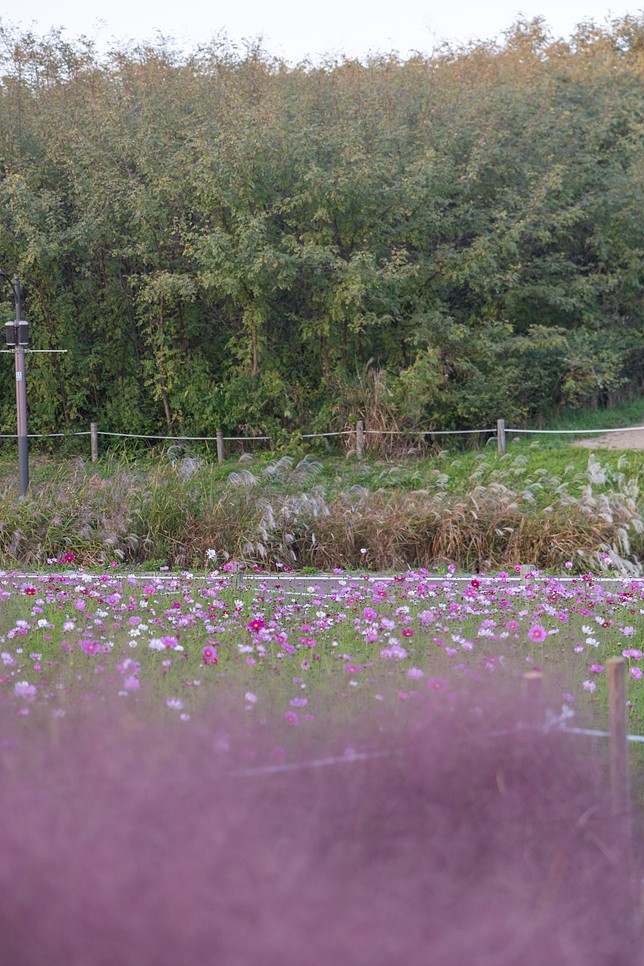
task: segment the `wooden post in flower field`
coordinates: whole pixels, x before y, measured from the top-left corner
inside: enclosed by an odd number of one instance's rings
[[[543,676],[541,671],[535,670],[524,673],[523,680],[524,694],[532,700],[541,700],[543,688]]]
[[[613,813],[628,823],[630,819],[630,788],[627,731],[626,663],[624,657],[614,657],[607,660],[607,671],[609,714],[610,748],[610,774]]]
[[[365,444],[364,433],[364,424],[362,420],[358,420],[356,424],[356,457],[360,459],[364,458],[364,448]]]
[[[91,462],[98,462],[98,424],[95,422],[91,422],[90,427],[91,455]]]
[[[544,706],[543,695],[543,676],[541,671],[533,670],[523,674],[523,700],[526,716],[529,724],[537,726],[543,725]]]
[[[216,438],[217,454],[218,462],[221,463],[224,461],[224,443],[223,434],[221,429],[217,429]]]
[[[505,423],[504,419],[497,419],[497,440],[498,452],[501,454],[505,453],[506,449],[506,442]]]

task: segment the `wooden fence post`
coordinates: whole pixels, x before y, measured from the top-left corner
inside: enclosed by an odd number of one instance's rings
[[[360,460],[364,455],[364,424],[362,420],[358,420],[356,424],[356,455]]]
[[[98,424],[95,422],[91,422],[90,427],[91,449],[91,461],[95,463],[98,459]]]
[[[607,659],[607,674],[609,709],[610,753],[610,774],[613,813],[627,820],[630,812],[630,789],[627,732],[626,687],[625,660],[622,656]]]
[[[217,428],[216,438],[217,454],[218,462],[221,463],[224,461],[224,443],[223,434],[221,430]]]
[[[505,453],[506,449],[506,440],[505,423],[504,419],[497,419],[497,440],[498,452],[501,454]]]
[[[541,671],[534,670],[524,673],[523,680],[522,694],[525,712],[529,723],[534,726],[538,726],[543,725],[544,711],[543,682],[543,676]]]

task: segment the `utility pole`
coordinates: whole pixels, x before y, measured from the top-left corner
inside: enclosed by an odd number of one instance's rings
[[[26,496],[29,484],[27,409],[25,361],[25,352],[50,353],[66,353],[68,350],[54,349],[26,349],[29,343],[29,327],[27,322],[21,319],[21,299],[20,280],[18,275],[11,277],[0,268],[0,277],[5,279],[12,287],[15,306],[15,318],[5,324],[7,349],[0,349],[0,353],[13,353],[15,360],[16,397],[17,411],[17,428],[20,492],[21,499]]]
[[[29,343],[28,332],[28,323],[21,319],[21,296],[19,275],[14,276],[13,281],[5,272],[0,269],[0,275],[6,279],[12,287],[14,296],[15,310],[15,320],[6,323],[5,328],[7,346],[13,346],[15,362],[18,452],[20,488],[20,497],[25,498],[29,483],[26,386],[25,363],[25,346]]]
[[[19,276],[15,275],[13,284],[15,296],[15,329],[18,337],[15,346],[16,399],[17,411],[18,455],[19,463],[20,495],[21,499],[26,495],[29,484],[27,421],[26,379],[25,372],[25,352],[24,347],[28,342],[28,328],[27,323],[21,320],[21,297]]]

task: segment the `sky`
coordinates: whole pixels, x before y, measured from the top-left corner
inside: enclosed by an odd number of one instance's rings
[[[84,35],[94,40],[99,50],[128,41],[157,41],[162,37],[175,40],[177,48],[188,51],[221,35],[244,51],[244,41],[253,42],[261,37],[263,49],[293,64],[308,58],[315,62],[326,56],[366,57],[369,53],[397,53],[404,58],[417,51],[429,53],[443,42],[466,43],[472,40],[498,39],[520,17],[542,16],[555,37],[568,37],[579,23],[590,20],[603,25],[610,19],[642,11],[641,0],[499,0],[444,0],[440,3],[415,0],[326,0],[314,4],[297,0],[228,0],[227,4],[213,0],[69,0],[24,0],[12,6],[0,0],[0,20],[4,25],[33,30],[38,36],[47,33],[50,28],[63,28],[63,36],[70,41]]]

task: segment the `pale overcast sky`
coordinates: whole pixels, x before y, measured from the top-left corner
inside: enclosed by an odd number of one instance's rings
[[[223,32],[235,45],[262,37],[264,49],[294,63],[309,56],[314,60],[327,53],[361,57],[368,53],[397,51],[403,57],[414,51],[429,52],[443,40],[462,42],[499,37],[518,17],[543,16],[554,36],[569,36],[578,23],[591,19],[602,25],[612,18],[643,11],[641,1],[599,0],[450,0],[423,3],[418,0],[328,0],[316,4],[290,0],[230,0],[226,3],[203,0],[83,0],[24,0],[12,6],[0,6],[0,20],[6,25],[33,29],[38,35],[62,26],[69,41],[83,34],[95,40],[100,50],[114,41],[173,38],[180,49],[191,49]]]

